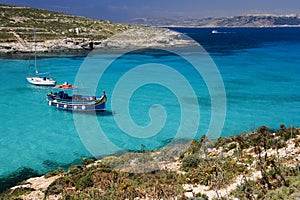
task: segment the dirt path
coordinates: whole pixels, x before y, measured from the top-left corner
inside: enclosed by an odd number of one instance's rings
[[[15,36],[17,40],[22,46],[27,47],[28,46],[27,42],[22,39],[16,32],[12,31],[9,32],[11,33]]]

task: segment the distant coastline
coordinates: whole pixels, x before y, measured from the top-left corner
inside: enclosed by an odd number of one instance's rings
[[[197,19],[187,18],[189,19],[161,18],[136,18],[129,21],[130,24],[148,25],[158,27],[190,27],[197,28],[208,27],[206,28],[213,27],[211,28],[220,27],[279,27],[300,27],[300,14],[281,15],[265,14],[249,14],[247,15],[236,16],[226,17],[218,17],[220,18],[210,17]]]
[[[213,28],[211,29],[220,28],[259,28],[257,29],[262,28],[300,28],[300,25],[288,25],[272,26],[191,26],[175,25],[171,26],[173,25],[169,26],[155,26],[158,28]]]

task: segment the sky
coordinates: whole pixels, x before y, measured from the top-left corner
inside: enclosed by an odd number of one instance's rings
[[[127,22],[131,19],[136,18],[194,18],[217,17],[233,16],[247,14],[291,14],[300,13],[300,0],[167,0],[87,0],[0,0],[0,4],[4,4],[20,6],[26,6],[36,8],[40,8],[48,10],[62,12],[68,14],[83,16],[95,19],[103,19],[115,22]]]

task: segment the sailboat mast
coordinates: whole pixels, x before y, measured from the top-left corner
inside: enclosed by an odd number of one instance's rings
[[[37,65],[36,60],[36,31],[34,28],[34,63],[36,75],[38,75]]]

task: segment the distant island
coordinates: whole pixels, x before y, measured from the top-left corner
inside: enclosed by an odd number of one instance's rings
[[[132,25],[116,23],[104,20],[96,20],[88,18],[33,8],[12,6],[0,4],[0,53],[5,54],[28,53],[34,51],[33,33],[35,30],[37,37],[37,52],[60,52],[74,50],[91,50],[97,48],[113,48],[122,49],[146,47],[163,47],[187,45],[192,41],[183,40],[180,34],[168,29],[158,28],[141,25]]]
[[[296,26],[300,26],[300,14],[281,15],[265,14],[248,14],[248,15],[225,17],[221,17],[217,18],[211,17],[199,19],[172,18],[136,18],[129,21],[129,23],[134,24],[140,24],[152,26],[167,27],[279,27]]]

